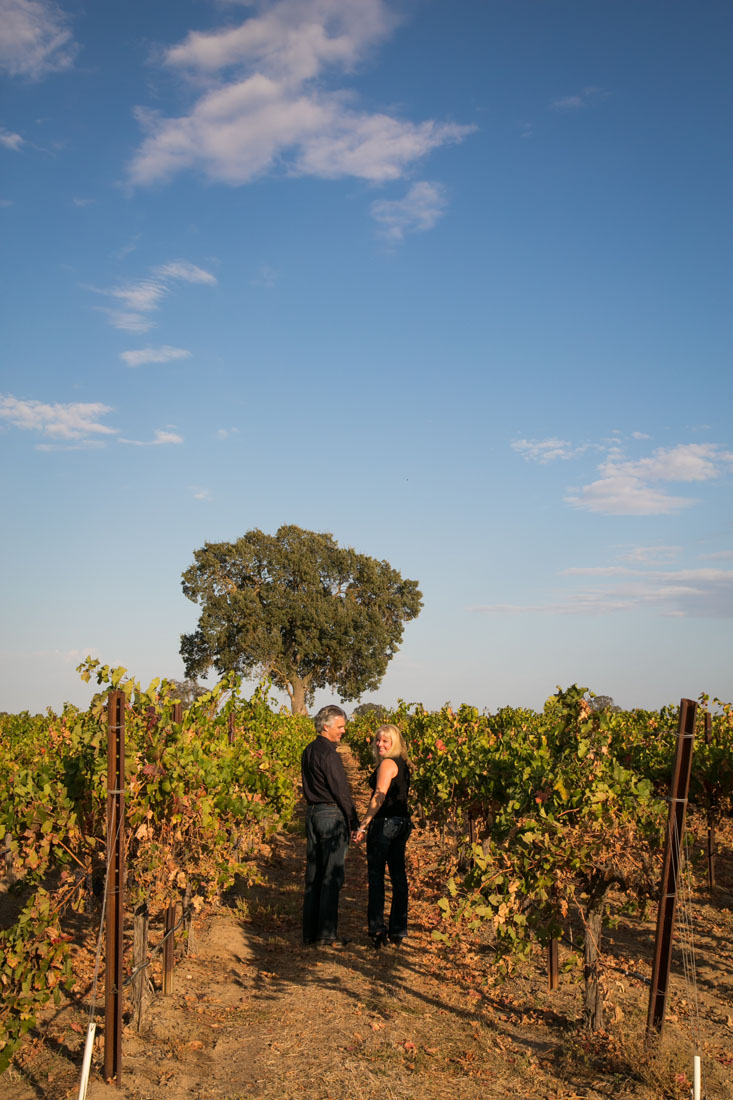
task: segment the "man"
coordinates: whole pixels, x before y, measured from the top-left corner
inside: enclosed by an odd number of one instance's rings
[[[346,714],[339,706],[329,705],[320,710],[314,720],[317,737],[304,750],[301,762],[303,793],[308,806],[306,813],[306,870],[303,918],[303,939],[306,944],[343,944],[337,934],[339,895],[344,879],[344,864],[348,838],[359,825],[343,765],[336,751],[345,731]]]

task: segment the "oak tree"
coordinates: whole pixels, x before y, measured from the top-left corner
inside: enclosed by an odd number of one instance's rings
[[[182,574],[183,593],[202,608],[196,631],[181,636],[181,650],[187,677],[205,676],[212,664],[220,675],[233,670],[245,676],[256,674],[269,676],[275,686],[288,693],[293,713],[306,713],[316,690],[331,686],[343,700],[358,699],[363,692],[377,688],[402,640],[404,623],[417,617],[423,602],[417,581],[405,579],[390,564],[339,546],[331,534],[314,532],[286,524],[272,537],[255,528],[234,542],[208,543],[194,553],[194,563]]]

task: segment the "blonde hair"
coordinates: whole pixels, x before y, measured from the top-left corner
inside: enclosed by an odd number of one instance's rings
[[[373,756],[377,762],[380,758],[377,752],[376,742],[380,733],[388,732],[391,737],[391,747],[385,758],[395,759],[401,757],[407,761],[407,748],[402,734],[399,728],[392,724],[386,724],[379,727],[375,733],[372,745]]]

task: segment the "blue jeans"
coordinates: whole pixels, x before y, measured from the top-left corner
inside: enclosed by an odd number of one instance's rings
[[[340,810],[336,806],[319,805],[307,807],[306,815],[306,858],[305,891],[303,914],[303,939],[305,943],[333,941],[337,936],[339,895],[344,879],[344,867],[348,836],[346,824]]]
[[[376,817],[371,823],[367,837],[368,899],[368,930],[371,937],[386,932],[393,938],[403,938],[407,933],[408,887],[405,863],[405,853],[406,843],[413,826],[408,817]],[[392,897],[388,929],[385,923],[384,915],[385,897],[385,872],[388,868],[392,887]]]

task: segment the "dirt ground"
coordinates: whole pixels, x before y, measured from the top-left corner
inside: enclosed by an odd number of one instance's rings
[[[403,946],[375,951],[365,938],[366,866],[363,850],[350,850],[341,905],[341,934],[352,942],[341,948],[302,947],[300,925],[305,842],[300,819],[262,854],[262,884],[233,891],[225,905],[196,927],[192,955],[179,946],[172,995],[161,995],[159,968],[152,968],[156,991],[141,1034],[125,1024],[120,1087],[102,1080],[102,1036],[97,1038],[87,1100],[239,1100],[245,1096],[265,1100],[493,1100],[515,1096],[531,1100],[595,1100],[612,1097],[652,1100],[689,1098],[697,1017],[705,1096],[710,1100],[733,1100],[733,860],[724,852],[717,863],[720,886],[712,898],[704,891],[693,898],[697,957],[698,1014],[677,957],[663,1042],[654,1055],[644,1045],[654,925],[623,923],[609,933],[605,945],[608,1033],[590,1041],[580,1028],[581,988],[578,969],[563,970],[559,991],[549,992],[541,953],[507,983],[495,984],[487,954],[464,944],[446,949],[430,937],[436,921],[438,837],[416,829],[410,841],[411,931]],[[90,1010],[86,994],[48,1012],[2,1079],[3,1100],[67,1100],[78,1095],[83,1043]],[[365,787],[346,748],[342,750],[355,792]],[[560,964],[572,962],[570,947],[561,946]],[[730,829],[720,843],[730,853]]]

